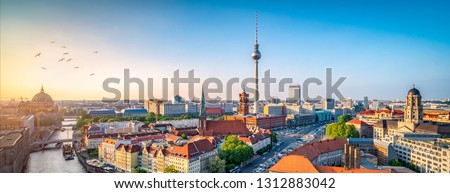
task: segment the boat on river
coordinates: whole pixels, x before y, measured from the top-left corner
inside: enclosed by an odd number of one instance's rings
[[[64,144],[62,149],[63,153],[63,158],[64,156],[65,160],[73,160],[74,158],[74,153],[73,148],[71,144]]]

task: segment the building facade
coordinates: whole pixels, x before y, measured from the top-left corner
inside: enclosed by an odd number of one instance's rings
[[[129,109],[124,109],[120,112],[122,112],[122,116],[125,117],[137,116],[138,117],[147,116],[148,112],[146,109],[140,108],[133,108]]]
[[[395,141],[394,146],[398,156],[398,159],[406,163],[411,163],[416,166],[419,167],[419,171],[423,173],[450,173],[450,151],[449,146],[450,144],[450,140],[446,139],[436,139],[431,141],[427,140],[417,140],[409,139],[404,137],[400,137]]]

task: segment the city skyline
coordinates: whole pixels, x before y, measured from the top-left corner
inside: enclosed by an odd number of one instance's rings
[[[371,99],[404,99],[405,92],[414,84],[422,91],[424,99],[440,99],[450,97],[450,92],[444,83],[449,81],[450,42],[448,20],[450,13],[446,13],[447,2],[433,5],[414,3],[404,4],[398,3],[388,7],[383,6],[387,2],[370,5],[362,5],[354,2],[344,5],[329,4],[318,7],[301,2],[290,2],[278,3],[263,1],[252,6],[252,2],[196,2],[192,4],[178,3],[174,5],[161,2],[146,2],[123,4],[116,2],[99,1],[101,9],[90,7],[86,3],[64,1],[60,2],[43,2],[1,1],[1,8],[1,99],[18,98],[29,98],[39,91],[41,84],[56,100],[67,99],[89,99],[100,100],[111,95],[102,89],[102,83],[108,77],[118,77],[122,82],[114,88],[123,88],[123,69],[130,69],[130,75],[141,79],[154,78],[154,92],[156,97],[160,96],[161,78],[173,78],[173,72],[179,69],[181,77],[187,77],[188,71],[195,70],[195,76],[203,80],[213,76],[225,82],[237,76],[241,79],[253,77],[253,62],[251,57],[254,41],[254,12],[259,11],[259,47],[264,56],[260,62],[259,73],[269,70],[276,79],[293,78],[294,84],[301,83],[307,78],[316,77],[322,80],[324,84],[320,86],[310,85],[310,96],[325,96],[325,68],[333,68],[333,83],[340,77],[348,77],[339,88],[345,97],[360,99],[367,95]],[[277,93],[275,89],[271,90],[271,94],[283,99],[288,96],[287,85],[284,93]],[[237,83],[233,88],[233,99],[237,99],[241,87]],[[196,84],[195,95],[200,98],[200,84]],[[132,87],[131,98],[137,98],[137,90]],[[173,96],[173,89],[169,81],[169,96]],[[121,10],[135,11],[131,14],[121,14]],[[187,96],[187,91],[182,89],[180,95]],[[66,59],[62,62],[57,62],[62,58]]]

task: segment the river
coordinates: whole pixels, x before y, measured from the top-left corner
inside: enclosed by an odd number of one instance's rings
[[[50,150],[45,150],[31,153],[28,158],[27,163],[24,170],[25,173],[83,173],[87,172],[80,162],[79,162],[77,157],[75,155],[75,159],[66,161],[63,157],[61,149],[52,149]],[[72,134],[73,132],[71,127],[66,127],[64,131],[55,131],[51,137],[51,139],[63,139],[72,138]],[[64,125],[73,124],[77,121],[74,119],[66,119],[61,123]],[[54,146],[56,144],[50,144],[50,146]]]

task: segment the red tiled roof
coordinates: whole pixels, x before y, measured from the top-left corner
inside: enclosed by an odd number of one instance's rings
[[[214,150],[214,146],[213,145],[209,140],[205,139],[201,139],[193,142],[190,142],[186,144],[181,147],[177,146],[173,146],[173,147],[170,152],[170,156],[174,156],[186,159],[189,159],[193,157],[198,156],[204,153],[209,152]]]
[[[131,140],[132,143],[143,142],[141,141],[157,140],[157,139],[161,140],[165,138],[165,136],[163,135],[150,135],[148,136],[138,137],[134,139]]]
[[[346,123],[357,124],[361,125],[363,122],[364,124],[364,122],[360,120],[353,119],[349,121]]]
[[[353,119],[349,121],[346,123],[361,125],[369,125],[367,123],[361,120],[357,120]]]
[[[312,163],[305,156],[297,155],[289,155],[284,157],[280,160],[273,166],[268,170],[272,172],[283,173],[319,173]]]
[[[198,130],[194,129],[185,129],[181,130],[173,130],[173,134],[179,136],[183,135],[181,134],[186,134],[188,136],[193,136],[198,135]]]
[[[374,110],[368,110],[364,111],[358,112],[359,115],[375,115],[376,111]]]
[[[263,140],[270,137],[270,135],[265,132],[264,132],[261,130],[259,131],[255,134],[249,137],[238,137],[238,139],[243,141],[247,143],[255,144],[262,140]]]
[[[211,115],[224,114],[224,110],[222,108],[218,107],[206,107],[205,112],[208,115],[213,114]]]
[[[206,139],[211,142],[214,146],[219,144],[219,143],[223,140],[218,137],[212,136],[205,136],[195,135],[197,136],[193,136],[190,140],[189,138],[189,142],[192,142],[204,139]]]
[[[179,139],[180,137],[176,135],[171,134],[167,134],[166,137],[166,141],[175,141]]]
[[[124,150],[126,152],[132,153],[139,152],[141,149],[140,145],[125,144],[121,144],[115,149],[120,150]]]
[[[360,168],[356,168],[346,169],[343,167],[325,166],[316,166],[316,169],[321,173],[392,173],[388,170],[373,170]]]
[[[325,140],[312,143],[308,143],[296,149],[290,153],[288,154],[291,155],[303,155],[307,157],[311,161],[318,157],[321,154],[335,151],[344,149],[344,144],[348,143],[347,142],[347,139],[343,138],[345,139],[339,139]]]
[[[249,136],[252,134],[251,133],[247,128],[244,122],[239,120],[207,120],[206,123],[206,131],[212,131],[212,136],[223,136],[232,135],[245,136]]]
[[[149,154],[156,151],[157,148],[151,145],[149,145],[145,147],[145,149]]]

